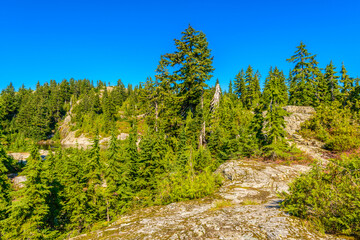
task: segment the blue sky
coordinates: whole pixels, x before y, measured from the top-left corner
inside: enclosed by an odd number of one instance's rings
[[[1,0],[0,5],[0,89],[5,88],[11,81],[17,89],[23,83],[28,87],[34,87],[37,82],[43,83],[52,79],[59,81],[72,78],[81,79],[100,80],[114,84],[121,78],[125,84],[136,84],[155,74],[155,70],[161,55],[175,50],[173,38],[180,38],[183,30],[190,24],[197,30],[201,30],[206,34],[214,59],[215,75],[208,85],[212,85],[218,77],[223,88],[227,87],[229,82],[241,68],[246,68],[250,64],[261,73],[263,82],[271,65],[277,66],[287,74],[292,65],[285,60],[292,55],[301,40],[306,44],[310,52],[316,54],[322,68],[332,60],[339,71],[343,61],[350,75],[354,77],[360,76],[360,1],[354,0],[337,1],[333,0],[273,1],[255,0],[249,1],[198,1],[194,0],[170,1],[112,1],[108,0],[96,1],[86,0],[36,1]]]

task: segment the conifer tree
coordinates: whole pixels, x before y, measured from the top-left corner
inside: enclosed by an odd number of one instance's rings
[[[247,94],[245,84],[245,74],[243,70],[241,70],[236,76],[234,81],[234,85],[235,87],[234,92],[240,99],[243,104],[245,104],[245,98]]]
[[[259,79],[260,75],[258,71],[255,74],[253,68],[249,65],[245,73],[244,79],[244,83],[242,83],[241,71],[239,74],[239,78],[240,78],[239,82],[240,88],[244,87],[244,89],[245,89],[241,95],[240,99],[243,100],[244,106],[245,106],[249,109],[250,109],[258,104],[261,96]],[[244,95],[243,97],[241,96]]]
[[[161,82],[166,81],[170,81],[170,83],[175,89],[178,99],[181,103],[181,112],[184,117],[189,110],[194,114],[196,107],[200,102],[201,96],[204,88],[207,87],[206,81],[211,79],[212,75],[211,74],[214,70],[212,63],[213,58],[210,53],[211,52],[208,48],[208,43],[205,34],[194,29],[190,26],[183,32],[180,40],[175,40],[175,45],[177,50],[173,53],[169,53],[162,56],[157,71],[158,72],[157,77]],[[169,72],[169,66],[176,70]]]
[[[16,201],[13,202],[11,207],[9,216],[4,225],[6,226],[5,233],[5,239],[46,239],[53,238],[56,232],[51,232],[50,227],[46,221],[50,212],[50,207],[47,200],[49,197],[50,191],[50,187],[47,179],[42,177],[43,171],[43,163],[39,153],[37,147],[33,146],[30,157],[24,171],[24,174],[27,179],[23,188],[16,192]]]
[[[286,104],[287,100],[287,95],[285,81],[285,75],[276,68],[274,70],[270,69],[268,77],[265,84],[264,95],[264,107],[267,111],[264,120],[264,133],[266,134],[264,151],[265,149],[265,156],[273,159],[280,156],[286,148],[285,135],[285,122],[284,118],[287,114],[286,111],[281,107]]]
[[[268,110],[266,116],[264,120],[266,124],[265,125],[264,130],[266,134],[266,139],[264,149],[265,153],[265,157],[272,159],[276,159],[278,157],[283,157],[285,152],[287,148],[287,144],[285,140],[285,122],[284,117],[287,114],[285,110],[279,106],[274,103],[276,102],[271,102],[269,106],[268,105]]]
[[[92,213],[89,217],[94,220],[98,218],[104,210],[104,205],[101,201],[103,200],[102,195],[101,188],[103,184],[102,171],[102,167],[100,155],[100,149],[98,132],[96,130],[95,138],[93,139],[93,143],[92,147],[89,152],[88,157],[88,162],[86,166],[87,173],[86,177],[88,182],[86,192],[89,198],[89,205],[92,209],[91,213]]]
[[[138,137],[137,131],[137,127],[136,123],[134,123],[128,138],[127,138],[125,146],[125,163],[129,168],[129,178],[133,189],[137,189],[136,183],[138,176],[139,169],[138,168],[138,162],[139,160],[137,146],[137,135]]]
[[[253,68],[249,65],[245,73],[245,86],[246,90],[245,93],[246,93],[244,97],[245,105],[248,109],[251,109],[253,101],[254,95],[255,95],[254,88],[254,83],[253,85],[254,79],[254,75]]]
[[[176,168],[177,169],[184,169],[187,161],[187,157],[186,153],[187,143],[186,131],[185,126],[182,126],[179,137],[178,142],[177,149]]]
[[[254,80],[252,85],[253,91],[253,97],[252,106],[257,106],[260,102],[261,97],[260,80],[261,76],[259,71],[256,71],[255,75],[254,76]]]
[[[296,65],[294,67],[291,71],[289,79],[289,103],[295,105],[305,105],[309,106],[313,104],[314,100],[315,92],[314,87],[312,84],[312,73],[314,60],[316,56],[309,53],[307,49],[306,50],[306,45],[301,42],[297,49],[296,53],[290,58],[286,60]]]
[[[106,216],[107,222],[114,218],[118,214],[124,212],[130,199],[131,194],[131,190],[129,189],[128,176],[128,172],[121,160],[121,155],[119,151],[122,150],[115,135],[113,130],[109,149],[107,151],[107,160],[105,169],[104,174],[106,182],[105,196],[106,210]]]
[[[330,64],[327,65],[325,71],[325,76],[324,76],[328,87],[329,97],[328,95],[328,100],[333,102],[334,101],[338,99],[340,94],[339,90],[338,79],[339,77],[335,75],[338,72],[335,72],[335,68],[331,60]]]
[[[254,115],[252,119],[251,120],[249,127],[245,133],[246,135],[243,152],[245,156],[252,156],[260,154],[260,149],[264,142],[264,133],[263,135],[264,121],[263,110],[264,106],[263,104],[259,104],[258,106],[254,108]]]
[[[268,77],[266,78],[264,91],[263,94],[263,98],[265,105],[269,105],[272,100],[275,104],[279,106],[283,106],[287,104],[288,98],[287,91],[287,87],[285,81],[285,77],[282,71],[280,71],[276,66],[274,70],[270,69]]]
[[[60,152],[62,156],[56,155],[58,159],[61,159],[62,165],[61,169],[63,169],[60,180],[62,185],[64,186],[62,204],[63,207],[61,216],[66,224],[65,229],[66,231],[78,233],[84,229],[89,227],[93,220],[93,216],[90,212],[93,210],[89,204],[91,200],[87,193],[87,187],[88,183],[86,175],[87,175],[87,161],[86,163],[87,157],[83,151],[79,150],[75,150],[71,156]]]
[[[229,88],[228,92],[229,94],[233,94],[233,84],[231,80],[230,80],[229,84]]]
[[[1,221],[5,219],[7,217],[7,213],[6,211],[9,206],[11,203],[11,198],[10,194],[12,189],[11,183],[7,176],[8,170],[6,166],[7,158],[8,158],[4,149],[1,143],[0,144],[0,228],[1,226]],[[1,238],[1,230],[0,232],[0,240]]]
[[[341,73],[341,77],[340,82],[342,83],[341,92],[343,105],[347,105],[350,104],[349,97],[354,87],[353,84],[353,79],[350,78],[344,65],[344,63],[342,63],[342,68],[340,72]]]

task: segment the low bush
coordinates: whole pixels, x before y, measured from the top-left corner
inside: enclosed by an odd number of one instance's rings
[[[313,118],[307,121],[303,124],[300,132],[304,137],[308,137],[315,138],[321,141],[325,142],[325,148],[329,150],[338,152],[351,150],[360,147],[360,126],[358,121],[352,113],[349,108],[343,108],[340,103],[335,102],[330,105],[323,105],[318,107],[316,114]]]
[[[344,157],[340,160],[333,160],[324,168],[316,166],[308,173],[301,176],[292,183],[289,193],[284,193],[285,199],[281,206],[292,215],[300,217],[309,220],[317,226],[321,231],[329,233],[351,235],[360,238],[360,156],[353,156],[351,157]]]

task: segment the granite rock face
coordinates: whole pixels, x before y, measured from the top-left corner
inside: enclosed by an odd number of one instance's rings
[[[303,106],[285,106],[284,108],[290,115],[285,117],[286,127],[286,131],[291,135],[295,133],[299,130],[300,130],[301,126],[302,123],[309,119],[316,113],[313,107]]]

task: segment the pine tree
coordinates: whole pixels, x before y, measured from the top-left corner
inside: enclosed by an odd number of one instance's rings
[[[279,106],[283,106],[287,104],[288,99],[287,88],[285,81],[285,77],[282,71],[280,71],[276,66],[274,70],[270,69],[268,77],[266,78],[264,91],[263,94],[264,103],[268,106],[272,100],[275,104]]]
[[[243,70],[241,70],[236,76],[234,82],[235,88],[234,92],[240,99],[243,104],[245,104],[245,98],[247,94],[245,84],[245,74]]]
[[[284,118],[287,114],[285,110],[281,107],[287,103],[287,91],[285,81],[285,77],[282,71],[281,72],[276,66],[274,70],[270,69],[269,74],[267,78],[265,83],[264,96],[264,108],[266,111],[266,115],[264,119],[264,129],[265,137],[264,145],[265,156],[269,158],[274,159],[277,157],[281,157],[285,154],[282,152],[286,151],[287,145],[285,139],[285,122]]]
[[[7,155],[1,143],[0,144],[0,221],[4,220],[7,216],[7,212],[6,211],[9,206],[10,206],[11,202],[11,198],[10,194],[12,189],[11,183],[7,176],[8,170],[6,166],[6,162],[8,162]],[[1,230],[0,232],[0,239],[1,237]],[[0,225],[1,227],[1,222]]]
[[[264,119],[263,112],[264,104],[259,104],[258,106],[254,108],[254,113],[253,118],[252,118],[248,129],[245,130],[248,130],[244,133],[246,136],[245,141],[243,149],[244,155],[248,156],[259,155],[260,153],[260,149],[264,142],[265,137],[263,132],[264,124]]]
[[[55,232],[51,232],[47,220],[50,213],[50,207],[48,204],[48,200],[50,192],[50,187],[47,179],[42,177],[43,171],[43,163],[39,153],[37,147],[33,146],[30,157],[24,171],[24,174],[27,179],[23,188],[16,192],[16,201],[14,201],[11,207],[9,216],[6,220],[5,239],[45,239],[54,238]]]
[[[68,154],[61,151],[56,156],[60,161],[61,163],[59,179],[64,188],[62,195],[62,212],[61,216],[63,220],[64,227],[66,231],[78,233],[84,229],[89,227],[93,220],[93,216],[91,213],[93,209],[89,205],[90,199],[87,193],[87,187],[88,183],[87,178],[87,159],[86,152],[77,149],[68,156]]]
[[[249,65],[245,73],[245,87],[246,89],[244,98],[245,106],[249,109],[251,109],[253,103],[254,95],[255,97],[254,87],[254,83],[253,85],[254,79],[254,75],[253,68]]]
[[[256,71],[252,85],[252,89],[253,95],[252,106],[257,106],[260,102],[261,97],[260,80],[261,76],[259,71]]]
[[[115,135],[113,130],[109,149],[107,151],[107,160],[104,175],[106,182],[105,196],[106,210],[106,218],[108,222],[119,214],[124,212],[129,202],[130,202],[131,190],[129,187],[128,176],[128,170],[124,166],[124,164],[121,160],[121,155],[119,151],[122,150]]]
[[[308,106],[313,105],[314,101],[315,92],[314,87],[312,84],[312,73],[314,60],[316,56],[309,53],[306,48],[306,45],[301,42],[297,49],[295,53],[291,58],[287,59],[287,61],[295,64],[294,68],[291,71],[289,79],[289,103],[295,105],[304,105]]]
[[[166,81],[170,81],[172,85],[175,85],[177,96],[181,104],[181,112],[183,116],[190,110],[194,115],[196,106],[200,103],[201,96],[205,87],[207,88],[206,81],[211,79],[212,75],[211,74],[214,70],[212,63],[213,58],[210,54],[211,51],[208,48],[208,43],[205,34],[194,29],[190,26],[183,32],[180,40],[175,40],[175,45],[177,50],[173,53],[166,54],[162,56],[157,71],[158,72],[157,77],[161,82]],[[176,70],[169,72],[168,66]]]
[[[247,109],[251,109],[253,107],[258,105],[261,96],[259,78],[260,80],[260,75],[258,71],[255,74],[253,68],[249,65],[245,73],[244,80],[244,84],[242,81],[242,73],[241,71],[238,75],[239,81],[238,79],[239,90],[244,87],[244,91],[241,94],[240,99],[243,101],[244,105]]]
[[[1,95],[3,100],[5,104],[5,113],[6,119],[10,121],[14,116],[17,112],[17,107],[18,109],[15,93],[15,88],[14,88],[12,83],[10,83],[7,87],[6,89],[2,90]]]
[[[335,68],[331,60],[330,64],[327,65],[325,71],[325,77],[324,75],[327,85],[329,94],[328,99],[328,100],[333,102],[334,101],[338,99],[340,94],[338,82],[338,79],[339,77],[335,75],[338,72],[335,72]]]
[[[264,131],[266,134],[266,139],[264,148],[265,156],[266,158],[275,159],[278,157],[283,157],[287,148],[287,144],[285,140],[285,133],[286,135],[285,126],[285,122],[284,118],[287,114],[285,110],[276,104],[273,100],[268,107],[266,116],[264,120],[265,124]]]
[[[228,92],[231,96],[233,93],[233,85],[231,79],[229,83],[229,88]]]
[[[137,137],[138,135],[136,122],[132,127],[131,131],[128,138],[127,138],[125,146],[125,153],[124,157],[126,162],[125,163],[130,170],[129,171],[129,178],[133,189],[137,189],[136,183],[138,176],[138,163],[139,159],[137,145]]]
[[[341,91],[343,106],[347,105],[351,103],[349,100],[350,94],[353,90],[354,86],[353,85],[353,79],[350,78],[344,65],[344,63],[342,63],[342,68],[340,72],[341,73],[341,77],[340,81],[342,84]]]
[[[87,173],[86,177],[88,182],[86,192],[90,201],[89,202],[89,207],[93,210],[89,216],[93,221],[99,218],[101,214],[105,211],[104,205],[102,202],[102,193],[101,188],[103,184],[102,171],[102,167],[101,163],[100,152],[99,137],[97,132],[96,132],[92,147],[89,152],[88,157],[87,169]]]

